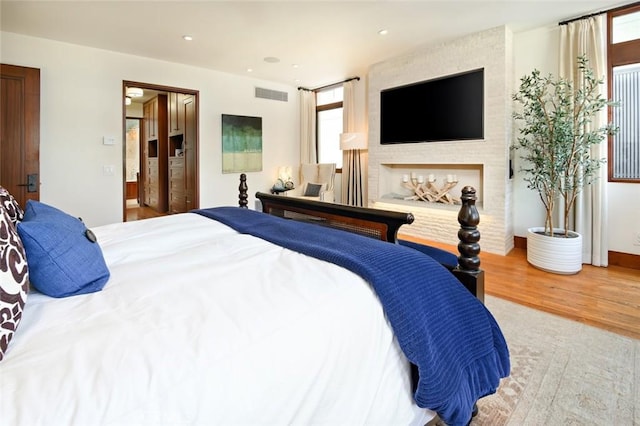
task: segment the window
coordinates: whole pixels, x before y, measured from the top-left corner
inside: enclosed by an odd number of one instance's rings
[[[336,163],[337,171],[341,171],[342,165],[342,152],[340,149],[340,135],[343,131],[343,86],[339,85],[324,89],[316,92],[317,138],[318,163]]]
[[[609,138],[609,152],[608,169],[609,181],[616,182],[633,182],[640,183],[640,4],[614,9],[608,13],[608,43],[607,47],[609,79],[609,98],[620,103],[619,107],[613,108],[609,119],[620,128],[616,135]]]

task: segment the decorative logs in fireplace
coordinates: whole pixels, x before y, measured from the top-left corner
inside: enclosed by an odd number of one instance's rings
[[[436,184],[436,179],[434,174],[429,174],[425,182],[424,175],[417,175],[412,172],[410,178],[408,174],[402,175],[403,186],[408,189],[412,190],[413,195],[404,198],[404,200],[418,200],[435,203],[456,204],[460,204],[460,199],[449,193],[457,185],[458,181],[457,176],[453,174],[447,174],[446,181],[440,188]]]

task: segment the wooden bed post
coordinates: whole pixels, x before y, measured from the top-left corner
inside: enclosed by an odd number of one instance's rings
[[[465,186],[462,190],[462,194],[461,198],[462,204],[458,216],[458,221],[461,227],[458,233],[459,242],[458,246],[458,250],[460,254],[458,258],[458,265],[453,271],[454,275],[479,299],[484,303],[484,272],[480,268],[480,260],[478,256],[480,252],[480,246],[478,242],[480,239],[480,233],[476,226],[479,224],[480,219],[478,211],[475,205],[476,197],[476,190],[470,186]]]
[[[242,208],[247,208],[248,203],[247,198],[248,200],[248,187],[246,181],[246,173],[240,174],[239,196],[239,207]]]

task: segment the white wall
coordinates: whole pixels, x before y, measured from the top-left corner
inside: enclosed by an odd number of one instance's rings
[[[143,108],[143,104],[141,103],[132,102],[131,105],[126,106],[126,115],[127,117],[136,118],[143,118],[144,116]]]
[[[637,219],[640,215],[640,185],[627,183],[607,183],[609,250],[624,253],[640,255],[640,246],[633,244],[635,236],[640,232],[640,223]],[[521,77],[536,68],[544,74],[551,73],[557,76],[559,53],[559,26],[555,24],[525,32],[514,34],[514,58],[515,80],[513,91],[516,92]],[[521,175],[517,173],[518,168],[516,163],[516,173],[514,181],[514,226],[515,236],[526,237],[527,228],[533,226],[541,226],[544,222],[544,210],[538,196],[537,192],[527,189]]]
[[[637,237],[640,233],[640,223],[637,218],[640,218],[640,184],[624,183],[608,183],[608,198],[609,202],[608,211],[609,235],[609,250],[624,253],[640,255],[640,245],[637,245]]]
[[[41,108],[40,153],[41,200],[81,218],[90,226],[122,221],[123,175],[122,81],[128,80],[196,90],[200,90],[199,130],[200,206],[237,205],[238,174],[221,174],[221,114],[260,116],[263,122],[263,172],[248,173],[249,206],[255,206],[253,195],[258,190],[267,191],[275,181],[278,165],[297,165],[299,161],[298,93],[295,87],[193,67],[10,33],[1,32],[0,59],[2,63],[38,68],[41,72]],[[289,92],[289,103],[254,98],[254,86]],[[103,165],[115,165],[115,176],[103,176]],[[116,137],[115,146],[102,145],[102,136]]]
[[[529,73],[534,69],[538,69],[544,74],[552,73],[556,75],[558,68],[558,40],[559,34],[558,25],[535,29],[527,32],[514,34],[514,69],[515,75],[512,93],[516,92],[519,86],[521,77]],[[545,218],[545,212],[537,192],[527,188],[520,170],[521,164],[520,155],[516,150],[513,154],[514,182],[514,232],[516,236],[526,237],[528,228],[534,226],[543,226]],[[514,132],[514,140],[518,133]]]

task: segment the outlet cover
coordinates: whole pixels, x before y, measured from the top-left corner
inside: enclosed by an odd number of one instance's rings
[[[115,172],[115,166],[113,165],[104,165],[103,168],[103,175],[106,176],[113,176]]]
[[[640,246],[640,232],[636,232],[634,236],[633,245],[638,246]]]

